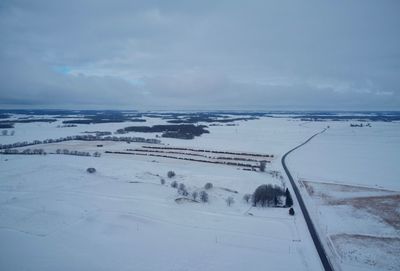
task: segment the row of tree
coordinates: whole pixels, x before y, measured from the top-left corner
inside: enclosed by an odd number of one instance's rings
[[[0,149],[6,149],[22,147],[40,144],[58,143],[60,142],[77,140],[78,141],[121,141],[130,143],[131,142],[136,142],[156,144],[160,144],[161,142],[160,140],[151,138],[133,137],[127,137],[107,136],[103,137],[95,135],[78,135],[72,136],[63,137],[56,139],[35,140],[31,142],[26,141],[13,143],[14,144],[0,144]]]

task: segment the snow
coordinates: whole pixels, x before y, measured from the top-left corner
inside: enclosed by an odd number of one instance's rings
[[[232,270],[255,269],[266,264],[278,270],[320,270],[319,262],[304,224],[300,217],[289,217],[285,208],[251,209],[252,215],[248,215],[249,205],[242,201],[243,193],[252,192],[258,185],[266,182],[277,183],[278,180],[265,173],[238,170],[234,167],[186,162],[164,159],[153,162],[153,158],[110,155],[99,158],[58,155],[36,156],[1,156],[2,181],[0,185],[0,264],[2,270],[198,270]],[[170,187],[171,180],[166,177],[168,169],[177,172],[176,181],[185,183],[190,191],[200,189],[210,180],[215,186],[209,191],[210,203],[175,203],[174,199],[178,196],[176,190]],[[227,207],[225,201],[226,196],[236,197],[232,207]],[[98,170],[93,175],[86,172],[87,167],[94,167]],[[224,191],[221,187],[241,191],[237,194]],[[162,185],[157,174],[165,178],[168,184]]]
[[[264,267],[276,270],[322,270],[321,265],[303,218],[295,200],[296,216],[288,216],[286,208],[253,208],[242,200],[244,194],[253,192],[258,185],[268,183],[281,185],[281,181],[267,173],[244,171],[232,166],[209,164],[164,158],[103,153],[100,158],[49,154],[45,156],[0,155],[0,270],[250,270]],[[388,192],[369,192],[369,187],[400,191],[400,168],[396,165],[400,159],[400,123],[373,122],[371,127],[351,128],[348,122],[304,122],[287,118],[262,118],[251,121],[238,121],[236,126],[208,126],[209,133],[191,140],[160,138],[164,144],[176,147],[189,147],[228,151],[241,151],[268,154],[276,156],[267,166],[267,170],[276,170],[283,173],[280,162],[282,155],[329,125],[328,130],[288,156],[287,163],[294,177],[299,180],[361,185],[364,191],[338,191],[330,189],[323,192],[333,198],[347,199],[357,196],[382,195]],[[398,231],[386,226],[376,217],[367,212],[357,212],[358,218],[350,206],[328,206],[320,199],[310,198],[303,188],[307,206],[320,231],[326,235],[328,244],[333,246],[333,257],[345,260],[338,265],[345,270],[359,270],[365,266],[354,265],[354,259],[347,256],[355,244],[344,242],[338,237],[334,246],[330,238],[343,233],[398,236]],[[147,122],[133,122],[80,125],[76,127],[58,128],[62,120],[52,123],[33,123],[15,124],[15,136],[0,136],[0,144],[49,139],[81,134],[86,131],[115,131],[126,126],[164,124],[166,120],[147,118]],[[110,150],[115,151],[141,147],[140,143],[102,142],[103,148],[97,148],[97,142],[70,141],[39,146],[53,153],[58,147],[92,152]],[[177,190],[170,187],[171,180],[165,176],[170,169],[178,175],[173,179],[185,184],[189,192],[203,190],[204,183],[211,182],[215,185],[210,191],[210,203],[176,203]],[[157,134],[133,133],[122,135],[155,138]],[[225,199],[231,195],[236,202],[230,207],[226,206]],[[96,173],[90,174],[85,171],[89,166],[97,169]],[[160,177],[167,181],[166,185],[160,185]],[[225,189],[237,190],[237,194]],[[369,246],[368,253],[374,250]],[[341,250],[335,248],[339,243]]]
[[[316,137],[309,143],[292,153],[287,160],[288,165],[294,176],[310,180],[342,183],[384,188],[396,190],[400,191],[400,168],[398,164],[400,160],[400,123],[373,122],[371,127],[350,127],[348,122],[331,122],[327,123],[330,127],[326,132]]]

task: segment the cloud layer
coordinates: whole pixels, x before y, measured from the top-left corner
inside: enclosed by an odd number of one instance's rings
[[[400,108],[400,21],[398,1],[346,1],[297,3],[292,1],[139,1],[48,1],[3,1],[0,5],[0,103],[1,107],[98,108],[166,109],[360,109],[368,110],[377,109],[391,110]]]

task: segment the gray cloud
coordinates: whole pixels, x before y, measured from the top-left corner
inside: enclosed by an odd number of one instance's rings
[[[237,1],[49,1],[3,1],[0,5],[0,102],[3,106],[78,107],[160,109],[352,109],[398,109],[400,105],[400,21],[398,1],[347,1],[298,3],[291,1],[252,1],[248,3]]]

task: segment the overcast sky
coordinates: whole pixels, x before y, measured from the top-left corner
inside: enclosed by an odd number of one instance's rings
[[[0,108],[33,108],[186,109],[245,109],[260,110],[293,109],[316,110],[400,110],[400,1],[375,0],[345,1],[232,1],[169,1],[128,1],[38,0],[16,1],[0,0]]]

